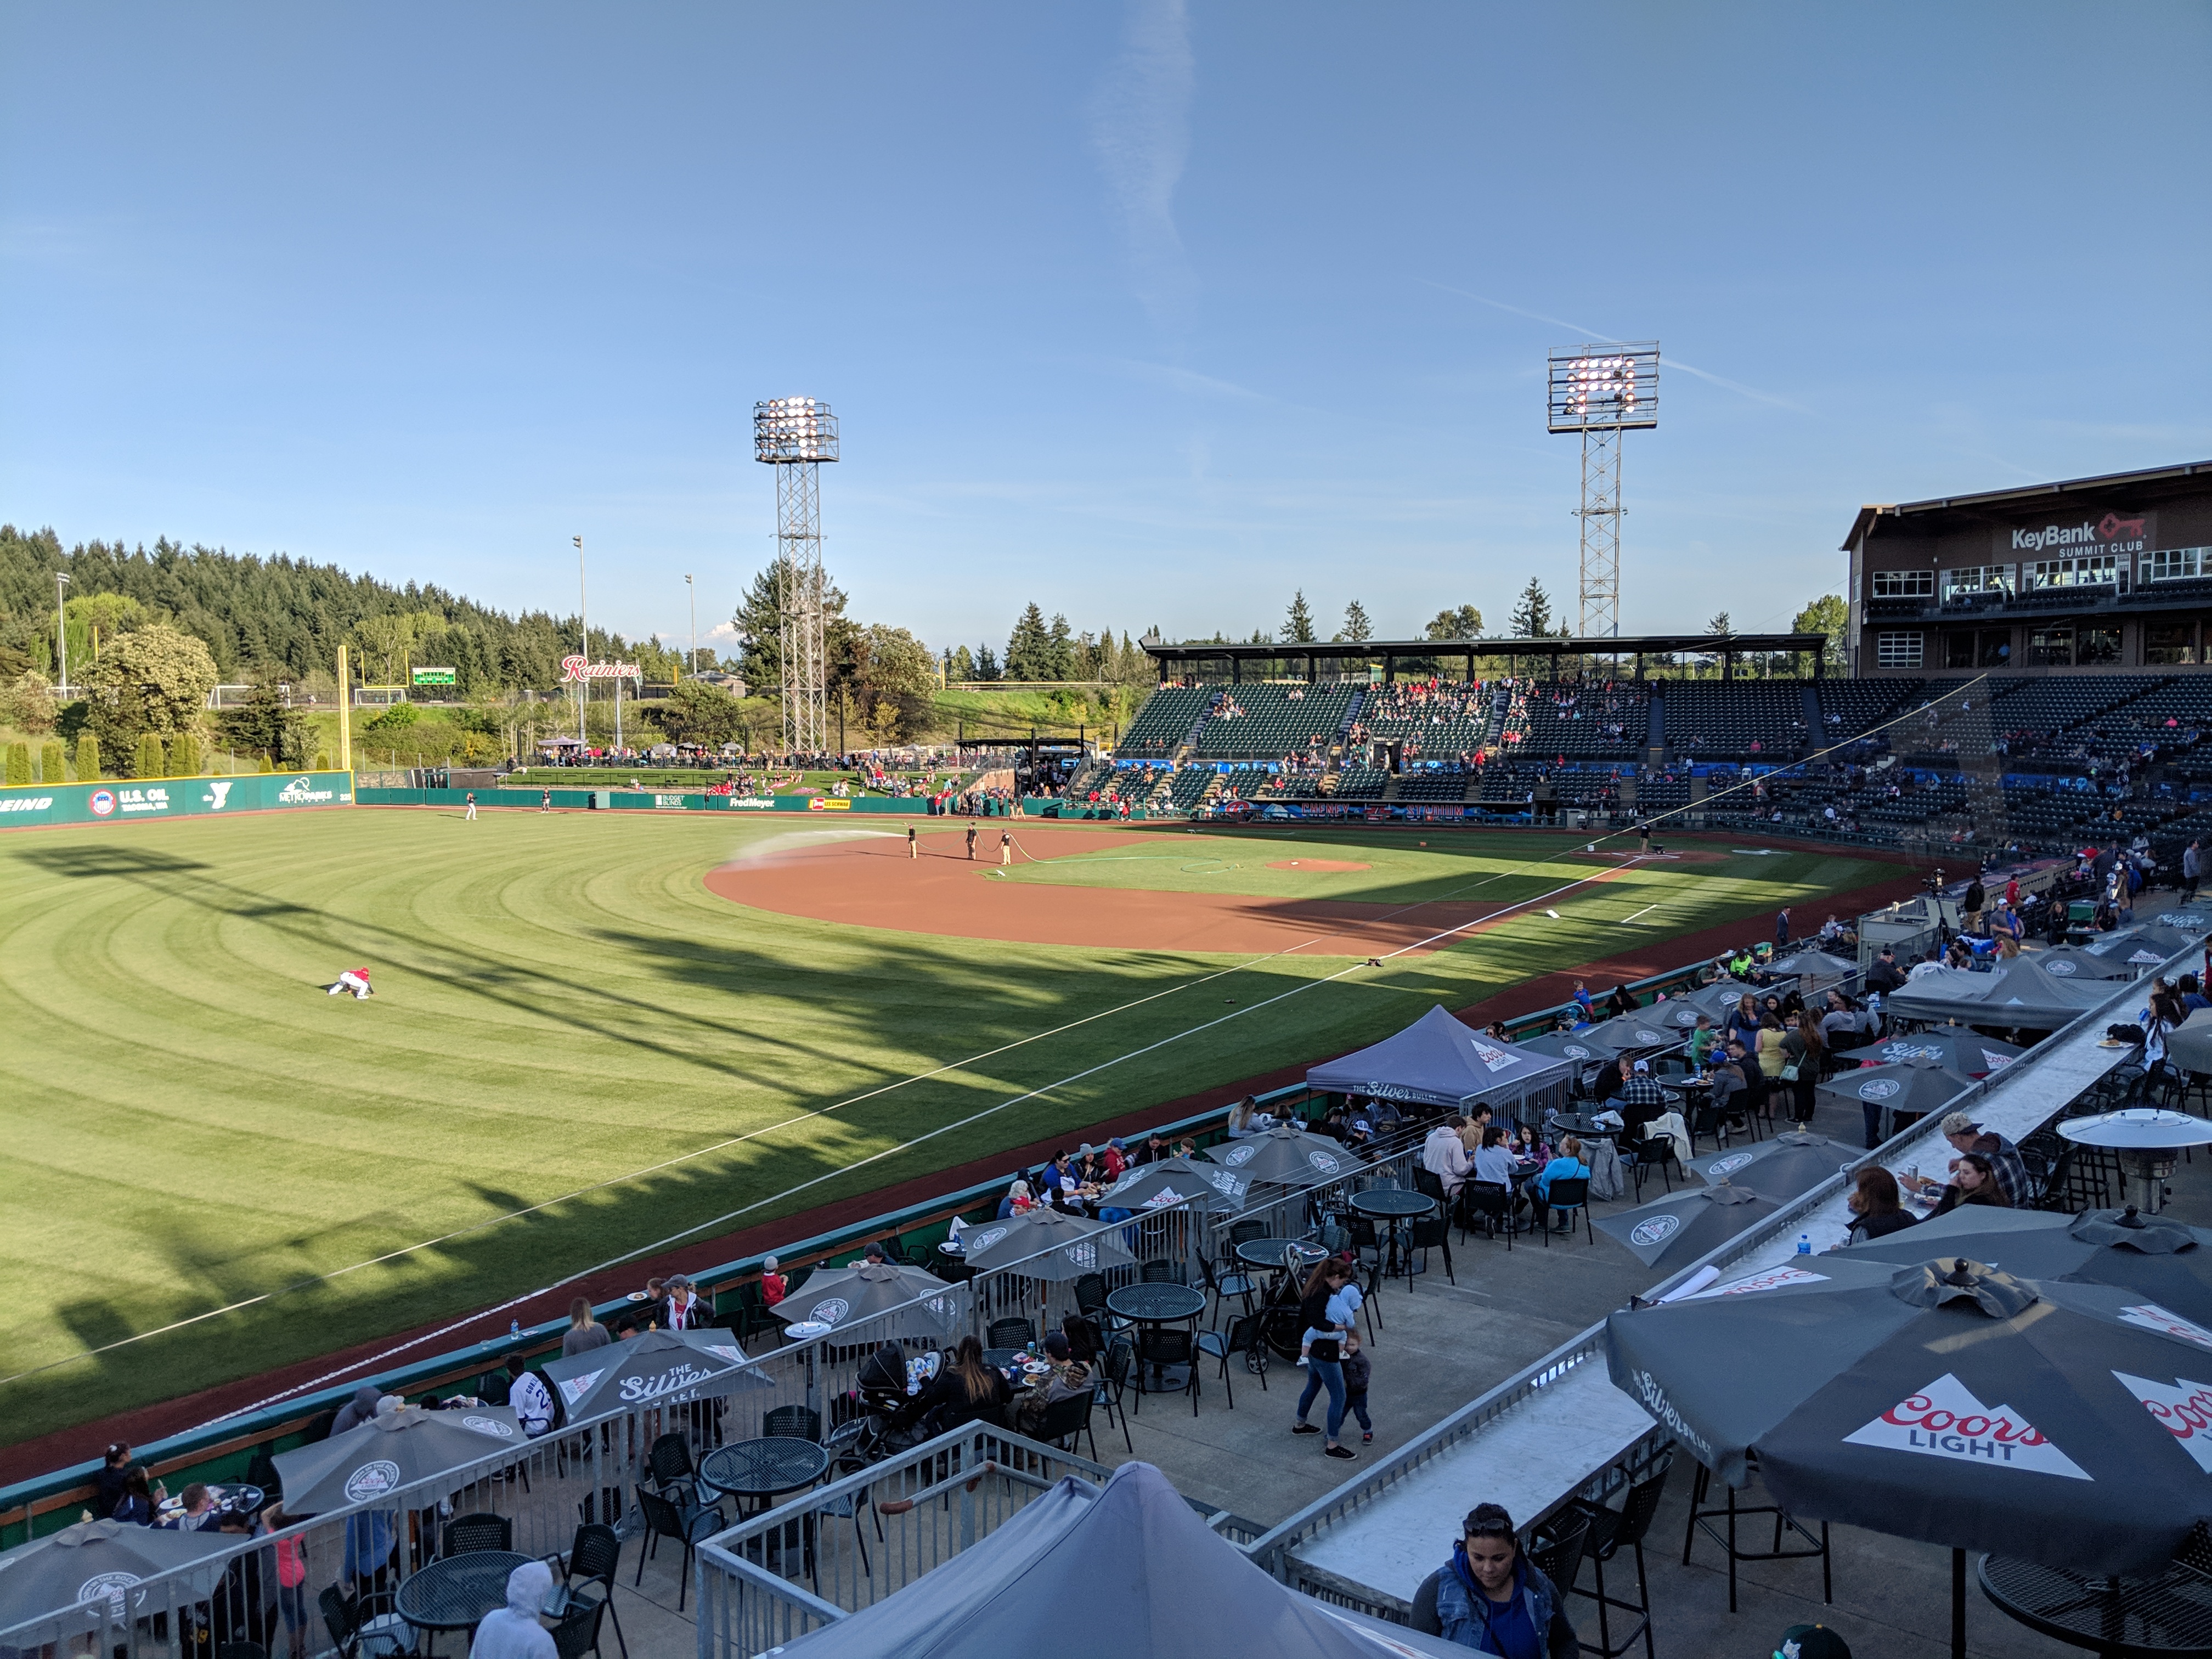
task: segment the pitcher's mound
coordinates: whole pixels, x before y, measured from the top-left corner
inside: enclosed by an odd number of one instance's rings
[[[1272,861],[1266,866],[1272,869],[1330,873],[1366,871],[1371,869],[1371,865],[1363,862],[1322,859],[1305,859]]]

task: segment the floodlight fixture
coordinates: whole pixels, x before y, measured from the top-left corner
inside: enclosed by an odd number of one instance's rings
[[[837,422],[826,402],[810,398],[791,397],[757,402],[755,406],[756,460],[776,467],[778,593],[781,615],[778,642],[781,682],[783,744],[788,757],[822,756],[830,749],[826,692],[826,584],[822,560],[818,463],[839,459]]]
[[[1659,345],[1655,343],[1588,343],[1551,351],[1548,364],[1548,428],[1553,433],[1650,428],[1657,425]]]
[[[787,465],[838,460],[837,423],[827,403],[812,398],[793,397],[762,401],[755,404],[756,459],[763,464]]]

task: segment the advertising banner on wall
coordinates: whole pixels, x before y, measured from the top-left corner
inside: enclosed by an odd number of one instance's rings
[[[160,817],[222,816],[246,812],[350,805],[355,799],[350,772],[241,774],[231,776],[24,786],[0,788],[0,830],[55,824],[109,823]]]
[[[1998,527],[1992,532],[1995,557],[2000,562],[2026,562],[2111,554],[2126,560],[2157,547],[2155,514],[2127,514],[2108,512],[2087,514],[2027,526]]]

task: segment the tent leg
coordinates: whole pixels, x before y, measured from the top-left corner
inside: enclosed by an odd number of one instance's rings
[[[1954,1548],[1952,1553],[1952,1569],[1951,1652],[1954,1659],[1966,1659],[1966,1553],[1963,1548]]]

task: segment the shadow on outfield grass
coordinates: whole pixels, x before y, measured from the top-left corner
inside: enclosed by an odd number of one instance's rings
[[[131,848],[95,846],[88,847],[40,847],[22,849],[15,855],[48,873],[71,878],[105,877],[118,878],[207,870],[212,866],[155,850]]]

